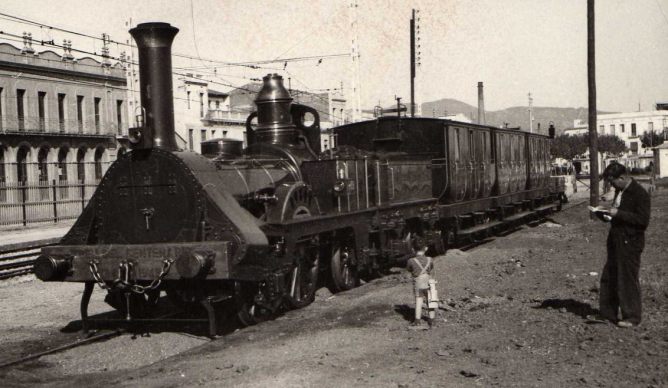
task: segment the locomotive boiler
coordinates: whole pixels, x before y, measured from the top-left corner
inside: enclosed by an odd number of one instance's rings
[[[439,119],[388,117],[333,128],[334,148],[321,151],[318,111],[295,103],[277,73],[265,76],[255,101],[257,109],[247,120],[247,146],[236,140],[216,139],[202,144],[203,155],[178,148],[175,137],[171,69],[171,43],[179,30],[165,23],[144,23],[130,31],[138,46],[143,124],[130,130],[131,150],[111,165],[81,216],[57,246],[44,248],[33,269],[42,281],[83,282],[82,321],[88,324],[87,305],[96,284],[107,292],[107,302],[131,320],[149,312],[163,292],[178,306],[203,306],[209,314],[210,333],[215,334],[215,308],[231,310],[245,326],[266,320],[284,308],[301,308],[313,302],[317,286],[326,282],[334,291],[346,291],[359,285],[360,279],[378,276],[412,256],[411,241],[417,235],[427,240],[434,255],[443,254],[449,245],[463,239],[486,237],[503,227],[559,208],[563,198],[563,183],[555,185],[549,174],[549,136]]]

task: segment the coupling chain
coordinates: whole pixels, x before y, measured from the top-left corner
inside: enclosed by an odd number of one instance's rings
[[[89,264],[89,268],[94,278],[94,279],[99,286],[99,287],[103,289],[110,290],[112,289],[112,286],[108,286],[105,282],[100,276],[98,271],[97,264],[100,263],[96,260],[92,260]]]
[[[161,283],[164,278],[170,271],[173,260],[171,259],[165,259],[163,262],[163,266],[161,272],[158,277],[151,282],[148,286],[143,286],[129,282],[129,273],[133,266],[133,264],[129,262],[120,264],[119,278],[112,281],[110,285],[109,285],[103,280],[99,274],[97,266],[99,262],[96,260],[90,261],[89,268],[95,280],[100,287],[100,288],[112,291],[118,288],[125,289],[129,289],[136,293],[141,294],[147,292],[145,291],[156,289]],[[126,280],[122,280],[122,274],[124,268]]]

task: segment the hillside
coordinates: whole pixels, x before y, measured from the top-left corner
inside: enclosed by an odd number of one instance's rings
[[[550,122],[554,123],[557,135],[563,133],[565,129],[572,128],[574,120],[580,119],[586,121],[588,117],[588,108],[582,108],[534,107],[534,131],[540,126],[540,132],[547,134],[547,130]],[[448,98],[422,104],[422,111],[424,116],[430,117],[435,113],[436,116],[442,116],[446,111],[448,115],[460,113],[473,118],[472,122],[477,122],[478,108],[457,100]],[[506,122],[509,127],[520,127],[525,130],[529,130],[528,113],[528,107],[512,107],[503,110],[495,111],[485,111],[485,120],[487,125],[503,126]],[[610,113],[599,111],[599,114]]]

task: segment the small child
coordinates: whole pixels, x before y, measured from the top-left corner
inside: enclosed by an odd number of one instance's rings
[[[424,241],[421,237],[417,236],[413,239],[413,248],[417,255],[407,261],[407,269],[411,274],[413,278],[413,282],[415,299],[415,320],[412,324],[419,325],[422,318],[422,305],[426,298],[427,302],[429,319],[428,320],[429,325],[431,326],[436,313],[436,309],[431,307],[435,304],[429,299],[429,294],[430,287],[433,287],[432,294],[436,294],[435,285],[436,281],[432,279],[431,274],[434,267],[432,258],[425,255],[427,248]],[[432,299],[438,298],[436,295],[432,295]]]

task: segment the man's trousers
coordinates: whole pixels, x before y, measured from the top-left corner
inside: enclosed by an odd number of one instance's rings
[[[619,320],[618,312],[621,308],[621,319],[637,325],[641,322],[642,314],[641,289],[639,280],[640,258],[644,245],[644,232],[634,232],[630,233],[621,228],[611,228],[607,240],[607,260],[601,277],[600,292],[600,316],[613,321]]]

